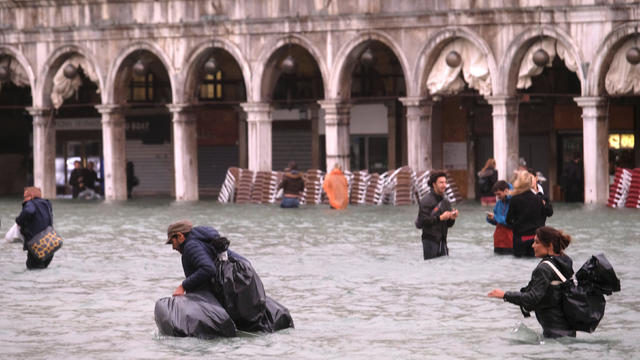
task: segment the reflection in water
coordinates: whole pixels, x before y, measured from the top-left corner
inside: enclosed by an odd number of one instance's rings
[[[609,298],[606,315],[595,334],[578,333],[578,339],[540,340],[541,330],[534,317],[523,319],[518,307],[485,296],[494,286],[515,291],[527,283],[537,260],[493,255],[492,227],[484,222],[484,209],[474,203],[458,205],[462,215],[449,233],[450,256],[423,262],[419,230],[412,227],[418,207],[354,206],[344,211],[333,211],[324,206],[309,206],[294,210],[281,209],[275,205],[223,205],[207,201],[180,204],[166,199],[144,199],[121,203],[53,201],[56,228],[66,240],[47,271],[27,271],[21,244],[0,242],[0,290],[0,358],[105,359],[121,358],[134,359],[165,358],[195,359],[222,355],[226,358],[276,357],[286,359],[421,359],[435,356],[454,359],[519,358],[528,353],[540,358],[588,357],[627,358],[640,351],[640,285],[637,262],[640,257],[640,212],[634,210],[555,204],[555,213],[547,224],[564,229],[575,237],[568,250],[576,270],[593,253],[604,252],[615,267],[623,289]],[[152,314],[156,299],[170,295],[183,278],[179,255],[164,243],[167,224],[184,217],[199,225],[212,225],[231,240],[231,248],[248,257],[262,277],[267,293],[290,309],[297,328],[257,337],[247,333],[233,339],[207,340],[159,337]],[[0,204],[1,234],[7,231],[20,208],[20,199],[1,199]]]

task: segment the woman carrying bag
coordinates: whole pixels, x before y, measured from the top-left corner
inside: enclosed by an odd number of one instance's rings
[[[528,317],[531,310],[535,311],[536,318],[543,328],[543,337],[554,338],[566,336],[575,337],[576,333],[565,317],[562,306],[562,295],[561,282],[549,262],[553,264],[567,279],[573,276],[572,259],[563,252],[571,242],[571,237],[560,231],[550,227],[542,227],[536,230],[534,242],[532,246],[536,257],[543,259],[533,271],[531,279],[528,285],[519,291],[503,291],[499,289],[495,289],[488,294],[489,297],[500,298],[507,302],[520,306],[524,316]]]
[[[41,190],[37,187],[26,187],[23,196],[22,210],[15,221],[20,226],[20,231],[24,238],[23,250],[29,250],[28,246],[34,237],[39,237],[43,231],[53,224],[52,213],[52,208],[49,201],[41,198]],[[52,260],[55,249],[43,258],[40,258],[30,251],[28,251],[26,265],[28,269],[42,269],[47,267]]]

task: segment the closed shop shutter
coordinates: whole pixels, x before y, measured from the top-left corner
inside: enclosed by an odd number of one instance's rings
[[[198,179],[199,191],[201,195],[206,195],[215,196],[224,181],[228,167],[238,167],[238,146],[198,146]]]
[[[312,164],[312,156],[311,147],[312,137],[310,125],[306,128],[299,127],[295,128],[284,126],[276,126],[277,122],[274,122],[272,133],[272,169],[276,171],[281,171],[285,169],[290,161],[296,161],[299,170],[305,171],[311,168]],[[286,123],[284,120],[282,123]]]
[[[139,180],[139,185],[133,188],[132,195],[171,195],[173,187],[173,169],[172,144],[168,143],[158,144],[143,144],[141,140],[127,140],[126,145],[126,155],[127,161],[133,161],[135,173]]]

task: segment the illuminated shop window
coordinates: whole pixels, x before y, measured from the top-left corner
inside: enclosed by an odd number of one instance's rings
[[[215,75],[207,74],[200,87],[200,91],[199,95],[200,99],[205,100],[217,100],[222,99],[223,95],[223,88],[222,79],[223,75],[220,69]]]
[[[153,73],[150,72],[145,75],[140,76],[133,74],[130,86],[131,91],[130,96],[131,101],[139,102],[154,101],[154,78]]]
[[[634,134],[609,134],[609,149],[634,149]]]

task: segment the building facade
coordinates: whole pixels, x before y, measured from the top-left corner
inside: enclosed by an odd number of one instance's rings
[[[65,191],[70,159],[98,162],[107,200],[127,199],[126,163],[133,162],[140,181],[138,194],[168,194],[179,200],[196,200],[215,191],[229,165],[258,170],[282,169],[289,160],[296,160],[304,168],[329,168],[339,163],[344,169],[382,171],[407,165],[417,171],[448,168],[466,197],[475,198],[475,174],[488,158],[495,158],[500,179],[509,179],[522,160],[547,176],[547,190],[559,201],[562,166],[575,152],[583,158],[585,203],[605,203],[609,194],[609,175],[613,166],[640,167],[640,127],[639,2],[627,1],[564,0],[476,1],[435,0],[431,1],[262,0],[214,1],[167,0],[163,1],[39,0],[0,3],[0,158],[7,177],[2,183],[4,193],[19,192],[31,179],[50,198]]]

